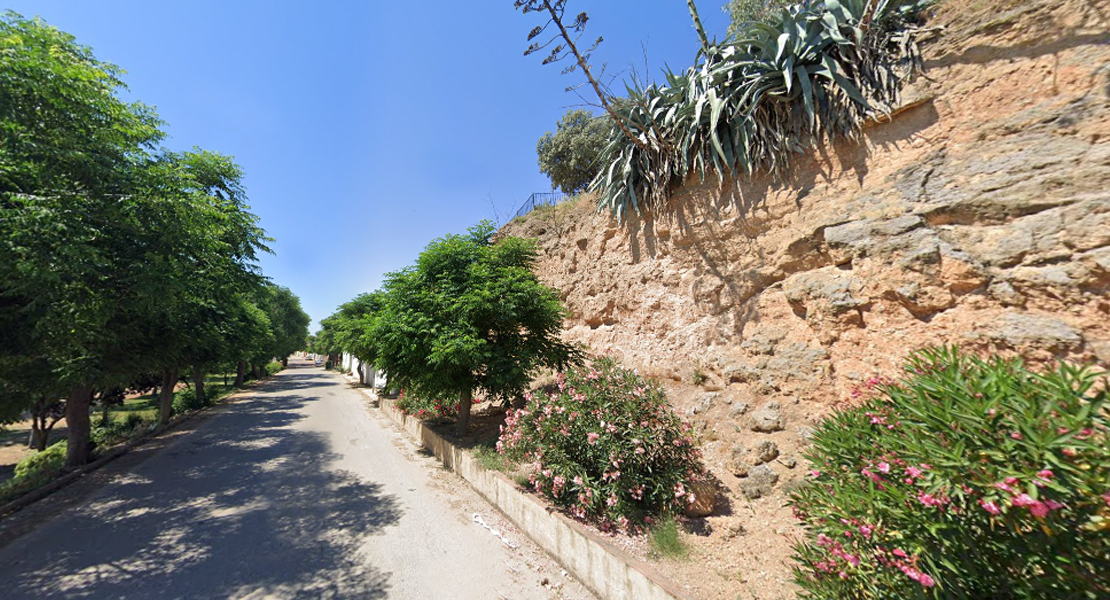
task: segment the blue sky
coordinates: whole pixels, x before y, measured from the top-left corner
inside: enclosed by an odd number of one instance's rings
[[[536,165],[535,144],[567,109],[583,102],[564,88],[584,81],[579,74],[560,75],[561,66],[541,64],[542,55],[522,56],[528,31],[543,22],[537,14],[521,15],[508,0],[398,2],[339,0],[291,2],[244,0],[112,1],[8,1],[3,5],[26,16],[37,15],[92,47],[97,58],[124,67],[131,97],[156,107],[170,136],[164,145],[179,150],[196,146],[234,156],[243,169],[251,205],[274,242],[275,254],[261,260],[266,275],[293,290],[316,323],[356,294],[378,288],[385,273],[410,265],[428,241],[448,233],[458,233],[482,219],[505,220],[531,193],[551,189]],[[616,92],[634,68],[657,79],[666,64],[678,72],[693,63],[698,44],[684,0],[569,0],[567,13],[588,12],[591,18],[583,39],[605,38],[593,61],[606,63]],[[720,1],[701,1],[698,8],[709,36],[723,37],[728,22]]]

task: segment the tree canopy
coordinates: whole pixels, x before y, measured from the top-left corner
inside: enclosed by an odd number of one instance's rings
[[[207,151],[172,152],[156,148],[164,134],[155,111],[142,103],[122,101],[122,69],[97,59],[73,37],[40,21],[9,12],[0,17],[0,340],[0,415],[10,418],[33,403],[67,396],[66,415],[70,438],[67,462],[76,466],[89,460],[89,407],[95,391],[121,387],[141,374],[190,366],[196,371],[263,352],[279,357],[304,345],[308,320],[292,292],[265,283],[256,261],[268,241],[247,205],[241,170],[230,157]]]
[[[538,164],[541,172],[548,176],[554,186],[567,193],[584,192],[601,168],[600,155],[608,141],[611,124],[610,119],[595,117],[587,110],[571,109],[558,121],[556,133],[547,132],[541,137],[537,145]]]
[[[493,241],[494,226],[485,220],[462,235],[448,235],[431,242],[411,267],[387,275],[381,291],[360,296],[323,321],[317,343],[320,350],[339,348],[385,370],[392,383],[424,398],[459,398],[458,429],[465,432],[475,391],[493,398],[512,399],[523,393],[538,367],[560,368],[579,359],[579,351],[559,338],[565,314],[556,293],[539,282],[532,270],[537,253],[533,243],[513,236]]]

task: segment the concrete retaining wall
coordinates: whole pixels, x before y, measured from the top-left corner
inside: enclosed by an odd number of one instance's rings
[[[518,490],[515,483],[500,473],[482,468],[470,454],[456,447],[425,426],[420,420],[403,414],[388,401],[379,403],[380,409],[410,435],[419,441],[445,465],[470,483],[472,487],[502,512],[538,545],[560,562],[564,568],[603,600],[689,600],[672,583],[665,580],[644,563],[607,544],[601,537],[548,508],[533,497]]]

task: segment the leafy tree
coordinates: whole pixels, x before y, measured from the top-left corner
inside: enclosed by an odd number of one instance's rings
[[[728,30],[728,35],[734,35],[742,31],[751,24],[766,21],[773,14],[792,4],[802,4],[803,0],[730,0],[724,9],[730,15],[730,24]]]
[[[351,301],[342,305],[329,323],[338,349],[349,353],[360,361],[358,371],[361,383],[365,384],[366,373],[363,365],[376,363],[378,352],[376,340],[375,329],[384,298],[380,292],[359,295]]]
[[[22,360],[10,357],[3,362],[33,361],[53,374],[52,387],[66,390],[66,418],[70,433],[67,464],[83,464],[89,458],[89,411],[93,389],[118,383],[136,370],[134,363],[144,336],[141,326],[159,280],[143,246],[152,236],[142,229],[142,200],[131,195],[137,169],[163,134],[151,108],[118,99],[123,86],[118,68],[95,59],[89,50],[55,28],[8,12],[0,20],[0,312],[0,338],[20,340]],[[36,384],[21,370],[3,370],[1,388],[27,391]]]
[[[430,242],[412,267],[385,276],[384,301],[372,333],[376,338],[379,365],[390,375],[391,381],[426,398],[459,397],[457,430],[461,436],[467,430],[474,391],[481,390],[493,398],[513,398],[523,393],[536,368],[544,366],[560,368],[579,359],[579,351],[559,339],[564,311],[555,292],[541,284],[532,271],[536,255],[534,243],[510,236],[492,244],[494,226],[486,220],[461,235],[449,235]]]
[[[269,284],[266,288],[266,292],[262,305],[269,318],[273,335],[273,343],[269,349],[269,357],[279,358],[286,365],[288,356],[304,348],[311,319],[303,310],[298,297],[285,287]]]
[[[540,139],[537,145],[538,164],[541,172],[550,177],[553,187],[557,187],[568,193],[577,193],[585,190],[600,169],[601,164],[599,159],[601,152],[608,141],[609,133],[609,123],[607,119],[595,117],[585,110],[575,109],[567,112],[558,122],[556,133],[547,132]]]

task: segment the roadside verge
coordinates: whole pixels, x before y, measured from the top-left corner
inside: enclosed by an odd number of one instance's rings
[[[596,595],[605,600],[691,600],[675,584],[664,579],[649,565],[608,544],[602,537],[547,507],[535,498],[520,491],[512,480],[500,473],[482,468],[473,456],[442,438],[416,418],[404,414],[387,402],[382,402],[367,388],[357,388],[377,403],[379,410],[439,459],[443,465],[465,479],[471,486]]]

